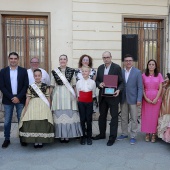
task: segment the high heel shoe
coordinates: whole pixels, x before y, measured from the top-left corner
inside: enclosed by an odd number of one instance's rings
[[[150,134],[146,134],[145,139],[146,142],[149,142],[150,140]]]
[[[154,143],[156,142],[156,134],[152,134],[151,142]]]

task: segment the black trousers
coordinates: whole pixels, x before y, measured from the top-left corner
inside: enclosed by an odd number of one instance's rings
[[[87,137],[90,138],[92,137],[92,122],[93,106],[93,102],[88,103],[82,102],[78,102],[78,105],[80,117],[81,124],[83,133],[83,137],[85,137],[86,135],[86,129],[87,127]],[[86,123],[86,126],[85,125]]]
[[[99,113],[100,111],[99,120],[99,126],[100,134],[103,136],[105,136],[106,130],[106,126],[108,110],[110,108],[111,119],[110,126],[110,134],[109,139],[111,140],[115,140],[117,136],[118,124],[118,102],[114,102],[114,101],[113,97],[112,99],[108,97],[102,97],[102,99],[100,103],[99,104]]]

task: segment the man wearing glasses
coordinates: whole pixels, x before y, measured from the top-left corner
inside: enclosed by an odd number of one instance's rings
[[[136,135],[138,127],[137,116],[138,118],[138,106],[142,105],[141,104],[143,92],[142,78],[141,71],[134,67],[133,66],[133,58],[130,54],[126,54],[124,58],[124,69],[122,69],[122,75],[125,83],[125,87],[122,93],[121,98],[121,124],[122,134],[116,139],[119,140],[128,139],[128,127],[129,113],[130,115],[131,122],[130,135],[130,144],[135,144],[136,142]]]
[[[30,64],[31,68],[27,70],[28,74],[29,81],[29,85],[33,84],[35,81],[33,74],[33,72],[34,70],[39,68],[42,72],[42,80],[41,78],[42,83],[44,83],[50,86],[50,79],[49,75],[44,69],[40,68],[39,67],[39,59],[35,57],[30,60]]]
[[[124,86],[122,75],[121,68],[120,66],[112,62],[112,57],[110,52],[109,51],[105,51],[102,56],[104,64],[100,65],[98,68],[96,80],[96,84],[99,89],[99,113],[100,111],[99,120],[99,126],[100,134],[94,137],[94,140],[105,139],[106,137],[106,122],[108,111],[109,108],[110,110],[111,117],[110,128],[110,134],[109,139],[107,143],[107,146],[112,146],[114,143],[117,136],[118,122],[118,105],[120,101],[120,97],[119,93],[123,90]],[[117,89],[114,93],[113,96],[109,96],[109,97],[102,96],[102,90],[105,86],[103,79],[104,75],[117,75],[118,77],[118,84]]]
[[[28,76],[27,71],[26,69],[19,66],[18,65],[19,61],[19,57],[17,53],[15,52],[11,52],[13,53],[10,53],[8,58],[9,64],[9,66],[5,68],[0,71],[0,90],[2,91],[3,95],[2,103],[4,104],[4,134],[5,140],[3,144],[2,143],[2,148],[7,148],[10,143],[10,139],[11,123],[13,112],[14,106],[16,109],[18,121],[19,122],[20,121],[21,113],[25,103],[26,98],[26,94],[28,86]],[[26,143],[22,143],[21,141],[21,145],[26,147]]]

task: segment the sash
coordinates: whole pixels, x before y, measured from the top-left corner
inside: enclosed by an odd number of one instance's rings
[[[48,106],[49,108],[50,106],[49,102],[45,96],[39,88],[34,82],[31,86],[37,94]]]
[[[75,99],[76,97],[76,95],[74,90],[66,78],[57,67],[55,70],[54,70],[59,77],[62,81],[63,83],[67,88],[73,96]]]
[[[92,95],[92,91],[86,92],[81,91],[79,92],[79,96],[78,100],[81,102],[92,102],[93,100]]]

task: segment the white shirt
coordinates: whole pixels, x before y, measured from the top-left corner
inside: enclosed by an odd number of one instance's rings
[[[130,72],[132,68],[132,66],[129,70],[129,71],[125,68],[124,67],[125,73],[125,79],[126,83],[127,83],[130,73]]]
[[[76,81],[77,81],[83,78],[82,72],[83,71],[79,68],[75,70]],[[89,75],[90,80],[91,79],[93,79],[96,74],[96,69],[95,71],[92,67]]]
[[[49,87],[50,85],[50,79],[49,75],[44,69],[40,68],[39,68],[42,72],[42,77],[41,82],[42,82],[48,85]],[[29,85],[33,84],[35,81],[33,74],[33,73],[32,69],[28,69],[27,72],[28,73]]]
[[[76,87],[78,98],[79,96],[79,91],[87,92],[92,91],[92,96],[95,97],[96,97],[96,85],[95,81],[89,78],[86,80],[84,79],[85,78],[81,79],[77,82]]]
[[[18,73],[18,68],[17,66],[15,70],[14,70],[10,68],[10,78],[12,91],[13,95],[16,95],[17,93],[18,83],[17,79]]]
[[[106,69],[106,65],[104,71],[104,75],[108,75],[111,65],[111,63]]]

